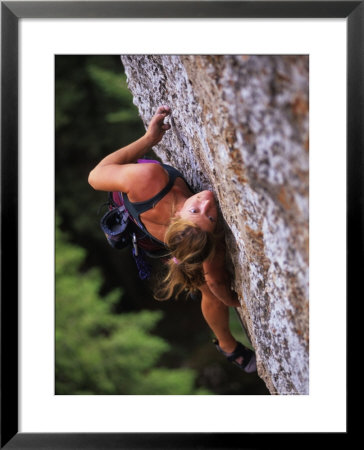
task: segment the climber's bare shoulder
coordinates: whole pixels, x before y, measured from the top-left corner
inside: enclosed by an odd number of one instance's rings
[[[162,189],[168,180],[168,175],[161,165],[150,163],[143,163],[139,164],[110,164],[95,168],[90,174],[89,181],[92,186],[97,190],[106,191],[119,191],[127,193],[132,201],[142,201],[154,195]]]

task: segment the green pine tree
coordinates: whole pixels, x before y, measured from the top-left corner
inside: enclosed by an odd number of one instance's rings
[[[190,369],[170,369],[157,366],[161,355],[170,350],[168,343],[151,332],[162,317],[162,312],[142,311],[137,313],[117,314],[113,313],[113,305],[121,298],[122,290],[116,290],[101,298],[99,292],[102,282],[102,276],[96,268],[83,273],[80,268],[86,252],[81,248],[68,242],[64,233],[60,231],[57,218],[56,239],[56,394],[90,394],[116,395],[125,394],[167,394],[171,395],[182,394],[210,394],[205,390],[195,388],[195,372]]]

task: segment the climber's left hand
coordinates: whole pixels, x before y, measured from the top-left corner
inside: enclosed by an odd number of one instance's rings
[[[164,119],[172,112],[169,106],[163,105],[158,108],[155,114],[152,118],[149,125],[147,130],[146,135],[151,142],[151,146],[158,144],[161,140],[167,130],[171,128],[170,124],[164,123]]]

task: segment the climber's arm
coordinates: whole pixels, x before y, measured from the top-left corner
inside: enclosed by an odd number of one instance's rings
[[[144,136],[130,144],[110,154],[100,161],[100,163],[89,173],[89,183],[94,189],[107,191],[118,190],[128,193],[133,182],[135,183],[136,170],[139,177],[144,175],[139,173],[142,168],[136,168],[134,163],[162,139],[163,135],[171,126],[163,123],[164,118],[170,113],[170,109],[166,106],[162,106],[157,109],[156,115],[154,115]],[[144,170],[149,174],[150,168]]]
[[[150,192],[151,187],[157,188],[161,188],[158,183],[159,181],[163,188],[165,173],[161,165],[157,164],[109,164],[104,166],[95,168],[89,175],[88,182],[95,190],[108,191],[119,191],[133,195],[133,197],[145,196],[145,192]],[[140,201],[136,197],[133,201]]]
[[[225,266],[225,254],[224,247],[220,247],[216,252],[214,258],[210,261],[204,262],[203,267],[206,283],[211,292],[222,302],[227,305],[236,307],[240,305],[237,294],[230,289],[230,277]]]
[[[143,173],[149,171],[149,167],[134,164],[136,160],[145,154],[152,146],[150,140],[146,135],[136,141],[112,153],[102,160],[90,173],[88,179],[89,184],[96,190],[109,191],[120,191],[128,193],[133,182],[137,179],[142,180],[147,174]]]

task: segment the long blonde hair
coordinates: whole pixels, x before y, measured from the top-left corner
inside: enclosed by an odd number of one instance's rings
[[[205,283],[202,263],[213,258],[215,251],[217,235],[211,232],[205,231],[198,227],[194,222],[181,218],[177,216],[172,219],[165,235],[165,242],[171,253],[171,257],[166,264],[168,272],[158,289],[154,295],[157,300],[167,300],[173,296],[178,297],[183,291],[192,292]]]

